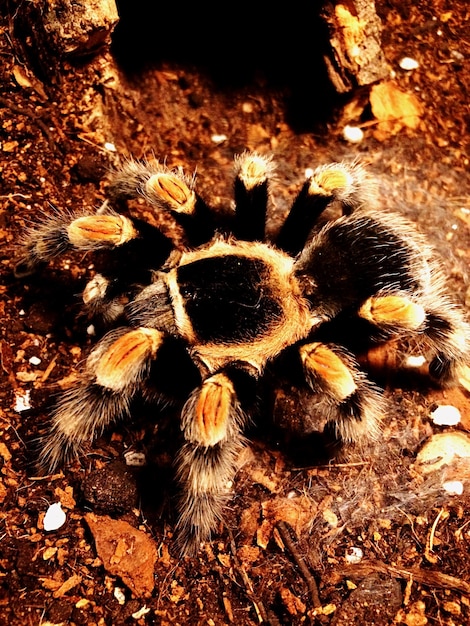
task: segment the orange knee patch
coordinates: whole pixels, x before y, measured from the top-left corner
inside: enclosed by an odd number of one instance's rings
[[[131,221],[124,216],[118,215],[96,215],[92,216],[85,216],[75,219],[68,227],[67,232],[71,244],[79,248],[88,247],[92,247],[96,244],[106,244],[118,246],[132,239],[136,236],[136,232]]]
[[[313,195],[321,195],[330,196],[336,191],[350,187],[352,183],[352,178],[350,173],[344,168],[339,166],[337,167],[330,167],[318,170],[312,178],[309,189],[309,193]]]
[[[267,172],[270,168],[270,162],[266,157],[256,154],[251,154],[242,156],[244,157],[238,159],[239,173],[238,175],[243,182],[246,188],[250,190],[263,183],[266,181]]]
[[[165,204],[169,205],[170,209],[182,213],[191,214],[194,210],[196,199],[195,194],[182,179],[170,173],[164,172],[152,174],[145,186],[148,194],[156,197]]]
[[[355,392],[357,387],[350,369],[338,355],[326,346],[320,343],[312,343],[304,345],[300,349],[300,353],[304,369],[309,372],[322,378],[338,399],[343,399],[348,397]]]
[[[230,380],[223,374],[216,374],[203,383],[196,406],[195,417],[197,425],[198,443],[204,446],[212,446],[222,440],[226,435],[228,422],[233,408],[234,389]]]
[[[359,316],[369,321],[378,326],[383,325],[395,325],[405,329],[414,330],[420,327],[425,320],[426,314],[423,307],[413,302],[406,297],[390,295],[388,296],[370,297],[362,306],[359,311]]]
[[[104,353],[98,360],[95,371],[96,382],[103,387],[116,391],[122,390],[128,385],[137,381],[148,359],[154,358],[162,342],[163,336],[161,332],[153,329],[140,328],[128,332],[117,339]]]

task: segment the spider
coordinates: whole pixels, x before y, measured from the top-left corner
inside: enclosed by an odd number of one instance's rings
[[[90,317],[111,326],[88,355],[77,383],[63,394],[52,412],[52,424],[41,454],[41,463],[50,471],[82,449],[115,420],[131,413],[131,401],[139,394],[151,403],[180,399],[182,444],[175,461],[180,492],[177,528],[181,552],[193,555],[211,536],[223,516],[239,454],[245,443],[244,431],[258,401],[259,387],[267,370],[284,354],[291,353],[309,391],[320,399],[327,424],[344,443],[379,435],[381,419],[386,410],[381,390],[358,365],[358,352],[365,346],[403,337],[422,343],[427,353],[429,376],[442,386],[456,384],[466,373],[470,331],[461,309],[451,301],[433,251],[416,229],[401,216],[373,208],[370,179],[359,162],[332,164],[318,167],[301,188],[275,238],[267,238],[265,226],[273,164],[269,157],[247,152],[235,158],[235,203],[228,222],[219,222],[217,214],[196,191],[195,179],[155,161],[127,161],[108,184],[111,203],[141,197],[155,212],[168,214],[184,230],[184,245],[178,245],[157,226],[107,207],[100,211],[85,210],[71,214],[57,212],[40,222],[25,236],[24,253],[15,270],[22,277],[69,249],[90,252],[106,249],[116,256],[116,263],[89,281],[83,292],[84,309]],[[319,225],[319,219],[326,208],[338,206],[342,215]]]

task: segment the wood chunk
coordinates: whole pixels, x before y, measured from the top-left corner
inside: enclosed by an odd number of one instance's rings
[[[18,17],[26,35],[31,37],[37,50],[42,54],[46,51],[51,55],[60,57],[89,55],[103,47],[109,45],[111,41],[111,35],[119,20],[115,0],[38,0],[25,3],[20,7]]]
[[[388,76],[389,72],[381,46],[381,22],[376,12],[374,0],[332,0],[324,4],[321,16],[328,29],[329,50],[326,51],[324,58],[330,80],[338,93],[347,93],[358,87],[368,85],[383,79]]]

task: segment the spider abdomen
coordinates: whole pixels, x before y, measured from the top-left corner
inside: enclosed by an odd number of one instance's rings
[[[306,274],[315,284],[314,297],[330,315],[335,315],[341,310],[349,306],[356,307],[375,293],[397,291],[410,294],[420,294],[429,288],[428,248],[421,236],[399,217],[382,214],[369,214],[358,211],[353,214],[329,223],[316,235],[305,249],[296,264],[296,271],[300,274]]]

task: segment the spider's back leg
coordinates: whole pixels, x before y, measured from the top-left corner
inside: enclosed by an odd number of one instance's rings
[[[305,293],[312,305],[328,322],[320,331],[321,340],[337,342],[357,353],[375,343],[395,339],[411,340],[426,347],[430,375],[438,382],[445,385],[457,382],[466,370],[470,352],[470,329],[462,309],[452,302],[433,251],[422,236],[401,216],[389,213],[367,212],[361,210],[326,225],[312,239],[295,262],[296,271],[306,286]]]
[[[431,284],[421,296],[414,298],[412,294],[408,295],[392,294],[371,297],[358,309],[358,315],[379,329],[383,337],[396,337],[403,333],[415,337],[428,353],[428,367],[430,375],[441,387],[459,383],[469,389],[470,385],[470,327],[464,317],[463,312],[442,290],[439,284]]]
[[[87,359],[86,366],[79,379],[59,400],[52,415],[52,428],[41,451],[40,460],[41,467],[52,470],[68,457],[78,453],[110,424],[129,412],[130,403],[139,385],[144,378],[164,341],[164,334],[154,329],[139,328],[135,329],[120,328],[109,332],[96,346]]]
[[[371,383],[360,369],[354,358],[343,349],[331,344],[325,344],[317,341],[301,345],[299,352],[305,378],[313,392],[322,396],[326,411],[328,424],[343,441],[354,442],[377,436],[380,430],[380,424],[385,408],[385,403],[379,389]]]
[[[256,378],[251,371],[240,365],[225,368],[206,378],[200,387],[194,390],[183,408],[181,424],[185,440],[177,459],[177,477],[181,487],[181,495],[179,505],[178,539],[182,553],[189,554],[194,553],[199,548],[201,543],[208,540],[223,516],[223,509],[229,493],[229,483],[233,480],[237,464],[237,458],[244,444],[243,428],[247,420],[247,409],[252,406],[255,394]]]

